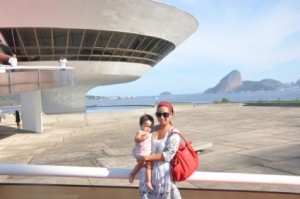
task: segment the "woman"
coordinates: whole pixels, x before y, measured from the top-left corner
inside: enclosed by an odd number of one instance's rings
[[[20,114],[18,110],[17,109],[14,113],[15,117],[15,121],[17,125],[17,128],[18,130],[21,129],[20,124],[21,119],[20,118]]]
[[[145,175],[140,175],[140,199],[181,199],[180,193],[174,181],[172,180],[170,172],[170,163],[178,148],[180,142],[180,138],[178,134],[172,134],[172,132],[179,132],[176,128],[172,127],[171,121],[170,120],[174,114],[173,106],[169,103],[164,101],[158,104],[156,112],[156,116],[159,124],[153,127],[151,152],[152,151],[151,155],[141,157],[137,160],[141,163],[148,161],[152,161],[152,180],[153,190],[151,190],[146,186],[144,177]],[[145,172],[145,169],[142,170]]]

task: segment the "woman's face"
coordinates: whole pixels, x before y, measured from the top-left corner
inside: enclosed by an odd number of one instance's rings
[[[169,123],[172,116],[172,114],[169,110],[168,107],[162,106],[161,106],[157,108],[156,115],[158,122],[162,125],[170,124]]]

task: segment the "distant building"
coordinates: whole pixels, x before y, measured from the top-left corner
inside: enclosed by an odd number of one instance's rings
[[[42,92],[42,106],[45,113],[85,112],[85,94],[94,87],[115,84],[130,82],[139,78],[171,52],[197,29],[198,23],[196,19],[188,13],[171,6],[149,0],[132,0],[128,1],[120,0],[53,0],[49,1],[32,0],[28,1],[1,1],[0,24],[0,41],[4,50],[0,51],[0,62],[6,62],[7,54],[16,53],[19,65],[26,66],[56,66],[60,56],[68,59],[68,66],[75,67],[77,83],[74,87],[54,89]]]

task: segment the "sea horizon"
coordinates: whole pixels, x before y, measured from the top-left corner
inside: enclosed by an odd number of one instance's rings
[[[223,98],[227,99],[232,103],[245,103],[263,101],[279,101],[300,100],[300,89],[290,89],[292,90],[272,91],[251,92],[237,93],[224,93],[208,94],[198,93],[194,94],[164,95],[142,96],[131,97],[110,99],[100,99],[102,100],[88,99],[86,101],[86,113],[101,112],[107,112],[124,111],[136,109],[141,109],[145,108],[154,107],[157,102],[164,101],[168,101],[171,103],[179,103],[204,104],[209,104],[217,102],[221,102]],[[4,113],[11,113],[17,110],[21,111],[21,104],[16,106],[4,106],[0,108]]]
[[[140,96],[129,98],[104,99],[100,100],[87,100],[86,104],[87,106],[87,112],[99,112],[131,110],[132,109],[139,109],[148,107],[153,106],[160,101],[168,101],[171,103],[180,103],[203,104],[209,104],[217,102],[221,102],[223,98],[228,100],[233,103],[245,103],[261,101],[275,101],[282,100],[287,101],[300,99],[300,89],[291,89],[293,90],[273,91],[252,92],[236,93],[228,93],[206,94],[201,93],[197,94],[169,95],[147,96]]]

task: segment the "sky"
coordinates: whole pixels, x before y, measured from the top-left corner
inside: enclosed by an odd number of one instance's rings
[[[241,74],[243,80],[259,81],[266,78],[270,78],[278,80],[284,83],[295,82],[300,79],[300,0],[161,0],[158,2],[168,4],[191,14],[196,18],[199,24],[198,29],[172,52],[140,78],[133,82],[115,85],[104,86],[100,86],[89,91],[88,94],[102,96],[155,96],[167,91],[175,95],[201,93],[207,89],[216,86],[222,78],[234,70],[238,70]]]

